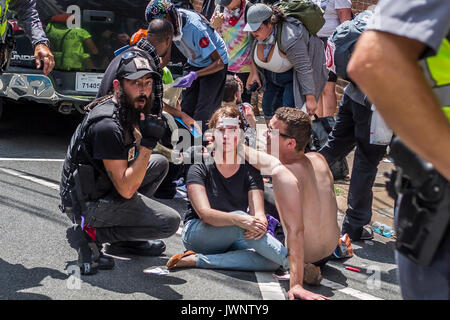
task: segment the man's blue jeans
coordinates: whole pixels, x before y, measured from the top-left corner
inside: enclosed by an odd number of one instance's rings
[[[216,227],[205,223],[198,219],[191,219],[183,228],[182,235],[182,240],[185,248],[196,252],[196,265],[198,268],[213,269],[223,269],[247,271],[275,271],[281,266],[285,269],[289,269],[288,251],[277,239],[266,233],[260,240],[248,240],[243,235],[245,230],[237,226]],[[241,211],[236,211],[232,213],[247,214]]]

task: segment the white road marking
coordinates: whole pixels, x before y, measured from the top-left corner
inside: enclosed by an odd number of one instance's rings
[[[0,158],[0,161],[5,161],[30,162],[64,162],[64,159],[48,159],[30,158]]]
[[[23,179],[26,180],[34,182],[50,188],[52,189],[59,190],[59,185],[31,176],[22,173],[12,169],[1,168],[0,166],[0,171],[1,171],[10,175],[18,177]]]
[[[384,300],[366,293],[361,292],[357,290],[348,287],[340,290],[339,291],[348,295],[350,295],[362,300]]]
[[[285,297],[284,291],[281,287],[280,283],[274,279],[271,272],[255,272],[256,277],[257,281],[263,300],[286,300],[286,295]]]
[[[336,283],[327,279],[323,279],[320,284],[329,288],[357,298],[363,300],[384,300],[380,298],[379,298],[352,288],[348,287],[346,287],[338,283]]]

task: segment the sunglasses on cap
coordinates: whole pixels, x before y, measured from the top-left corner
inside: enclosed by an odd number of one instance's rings
[[[142,55],[139,55],[137,51],[128,51],[124,53],[123,53],[121,57],[122,60],[127,60],[131,59],[135,57],[139,57]]]

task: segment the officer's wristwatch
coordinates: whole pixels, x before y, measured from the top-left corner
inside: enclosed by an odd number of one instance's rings
[[[41,40],[37,42],[34,46],[34,49],[37,45],[42,44],[43,44],[49,48],[50,48],[50,42],[47,40]]]

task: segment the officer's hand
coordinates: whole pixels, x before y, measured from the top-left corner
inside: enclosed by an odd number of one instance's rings
[[[166,129],[166,125],[163,120],[151,115],[145,115],[145,117],[141,115],[141,119],[139,122],[139,126],[142,136],[141,145],[150,149],[154,149],[158,141],[164,134]]]
[[[197,78],[198,77],[196,72],[195,71],[191,71],[189,74],[181,78],[181,80],[176,84],[172,86],[174,87],[189,88],[192,84]]]
[[[50,73],[53,69],[55,65],[54,57],[49,48],[44,44],[38,44],[35,46],[34,55],[37,69],[41,69],[42,60],[44,64],[43,72],[45,76],[46,75]]]

